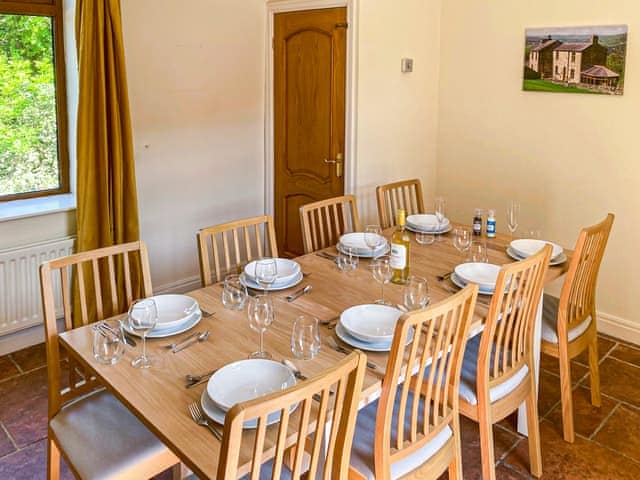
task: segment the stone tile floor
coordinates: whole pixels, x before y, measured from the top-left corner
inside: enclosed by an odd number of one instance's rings
[[[589,402],[589,378],[586,356],[579,357],[573,362],[572,375],[574,386],[575,423],[577,438],[574,444],[563,442],[560,403],[560,390],[557,361],[543,356],[539,405],[541,422],[543,469],[545,479],[638,479],[640,475],[640,347],[600,335],[599,346],[601,376],[602,406],[594,409]],[[0,480],[33,480],[45,478],[46,464],[47,406],[46,364],[44,346],[39,345],[0,357]],[[494,427],[497,479],[529,479],[527,440],[513,431],[508,421],[504,421]],[[481,479],[478,427],[475,423],[462,419],[464,478],[470,480]],[[64,467],[62,478],[70,480],[74,476]],[[171,478],[165,474],[162,478]]]

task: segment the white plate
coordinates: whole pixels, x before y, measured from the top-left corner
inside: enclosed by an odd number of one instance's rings
[[[466,282],[458,277],[455,272],[451,274],[450,278],[452,282],[453,283],[457,286],[461,288],[463,288],[467,286],[467,282]],[[479,293],[485,295],[493,295],[494,292],[496,287],[488,289],[482,288],[479,287]]]
[[[266,288],[266,291],[274,291],[283,290],[295,286],[301,282],[303,278],[303,273],[300,271],[293,279],[287,282],[275,282],[270,286]],[[262,290],[265,288],[254,281],[253,281],[245,276],[244,271],[240,276],[240,282],[249,288],[256,290]]]
[[[408,230],[415,233],[430,233],[435,235],[439,235],[444,234],[449,232],[452,228],[451,224],[449,224],[439,231],[426,231],[419,229],[413,227],[409,225],[406,226],[407,230]]]
[[[294,386],[296,381],[291,369],[281,363],[272,360],[256,359],[248,359],[231,363],[219,369],[209,380],[207,384],[207,391],[210,398],[220,409],[227,411],[235,404],[256,398]]]
[[[514,240],[510,243],[510,247],[520,256],[524,258],[528,257],[536,253],[547,244],[551,245],[553,249],[552,251],[551,258],[554,259],[563,253],[563,248],[560,246],[554,243],[542,240],[532,239],[517,239],[519,240]]]
[[[470,282],[478,284],[481,289],[494,291],[500,267],[500,266],[492,264],[480,262],[470,262],[461,264],[455,267],[454,271],[459,278],[466,282]]]
[[[158,313],[158,318],[156,328],[157,330],[168,329],[174,329],[187,322],[192,314],[199,309],[198,302],[190,296],[175,294],[167,294],[165,295],[157,295],[149,298],[154,300],[156,304]]]
[[[217,407],[215,403],[210,399],[205,388],[202,394],[201,399],[201,405],[204,412],[209,418],[220,425],[224,425],[226,412]],[[267,417],[267,426],[280,421],[280,410],[270,413]],[[245,422],[244,421],[243,428],[248,429],[257,429],[257,419],[253,419]],[[290,407],[290,414],[297,408],[298,404],[296,403]]]
[[[300,265],[293,260],[281,258],[276,258],[276,279],[274,284],[281,284],[291,282],[300,272]],[[255,270],[258,261],[256,260],[247,264],[244,269],[245,277],[255,283],[257,283],[255,276]]]
[[[567,261],[567,256],[563,252],[558,256],[554,258],[550,259],[549,265],[554,266],[562,264]],[[512,259],[517,260],[522,260],[526,258],[526,257],[521,256],[510,247],[507,247],[507,253]]]
[[[419,230],[427,232],[435,232],[447,227],[450,225],[449,219],[445,218],[443,220],[440,224],[438,224],[436,215],[432,214],[416,214],[410,215],[406,218],[407,225]]]
[[[386,342],[374,343],[364,342],[350,335],[344,328],[340,322],[338,322],[335,327],[334,331],[339,339],[352,346],[359,349],[380,352],[387,352],[391,350],[391,342]]]
[[[202,318],[202,313],[198,308],[191,316],[187,317],[187,321],[174,328],[155,329],[148,334],[147,333],[147,338],[164,338],[182,333],[190,329],[199,323]],[[126,318],[123,322],[123,328],[130,334],[140,337],[140,335],[132,329],[130,327]]]
[[[352,306],[341,313],[340,322],[347,332],[352,336],[362,341],[372,343],[391,342],[397,321],[403,312],[390,306],[374,304]]]
[[[356,250],[355,252],[356,256],[363,258],[374,258],[384,254],[389,251],[389,244],[385,239],[385,243],[380,247],[372,252],[371,249],[363,250]],[[337,250],[342,253],[346,253],[344,247],[340,242],[336,246]]]
[[[371,254],[371,248],[366,244],[364,231],[344,234],[340,238],[338,244],[354,249],[358,255],[363,256],[366,254]],[[380,246],[374,250],[379,255],[379,251],[387,247],[386,246],[387,240],[382,235],[378,235],[380,244]]]

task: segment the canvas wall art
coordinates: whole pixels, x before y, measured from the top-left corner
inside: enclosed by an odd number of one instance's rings
[[[627,33],[627,25],[602,26],[531,28],[525,30],[525,41],[523,90],[551,92],[612,94],[623,95],[624,86]]]

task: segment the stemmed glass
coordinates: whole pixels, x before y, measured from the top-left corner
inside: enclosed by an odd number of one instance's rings
[[[364,238],[365,242],[367,246],[371,249],[371,256],[373,257],[376,250],[383,244],[382,230],[379,225],[368,225],[365,227]]]
[[[437,197],[435,200],[435,214],[438,227],[438,232],[441,232],[441,226],[444,221],[445,217],[445,212],[446,202],[444,197]],[[438,235],[438,242],[444,241],[443,235]]]
[[[453,245],[460,253],[464,257],[464,252],[470,248],[471,244],[471,233],[470,229],[462,228],[455,228],[453,234]]]
[[[413,310],[417,310],[425,307],[429,300],[427,279],[413,275],[408,278],[407,284],[403,287],[403,301],[404,305],[409,311]]]
[[[129,310],[128,319],[129,327],[141,336],[143,340],[142,354],[137,358],[131,361],[131,365],[136,368],[150,368],[154,363],[153,357],[147,355],[146,350],[146,335],[155,328],[158,317],[157,305],[153,299],[141,299],[133,302]]]
[[[255,270],[255,277],[258,284],[263,287],[263,293],[267,294],[267,288],[274,283],[277,278],[277,263],[275,258],[262,258],[256,261]]]
[[[381,284],[381,298],[374,303],[385,305],[389,304],[384,300],[384,285],[390,281],[392,277],[393,272],[392,271],[390,262],[391,260],[389,255],[383,255],[374,259],[372,266],[372,271],[374,279]]]
[[[514,234],[518,227],[518,218],[520,209],[520,205],[516,200],[511,200],[507,208],[507,226],[511,234],[512,241]]]
[[[274,304],[271,298],[265,295],[259,295],[250,298],[247,312],[250,328],[260,334],[259,350],[250,354],[248,358],[271,359],[272,355],[264,350],[264,346],[263,339],[264,333],[274,320],[275,314]]]

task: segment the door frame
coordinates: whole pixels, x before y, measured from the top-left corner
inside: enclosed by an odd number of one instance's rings
[[[277,13],[340,7],[347,7],[346,67],[345,102],[345,157],[344,180],[344,194],[355,194],[356,164],[356,135],[357,125],[356,110],[357,88],[356,68],[357,64],[357,16],[358,0],[267,0],[267,22],[265,48],[266,62],[265,135],[265,179],[264,190],[265,214],[274,215],[274,183],[275,179],[274,162],[274,56],[273,44],[274,32],[274,18]]]

